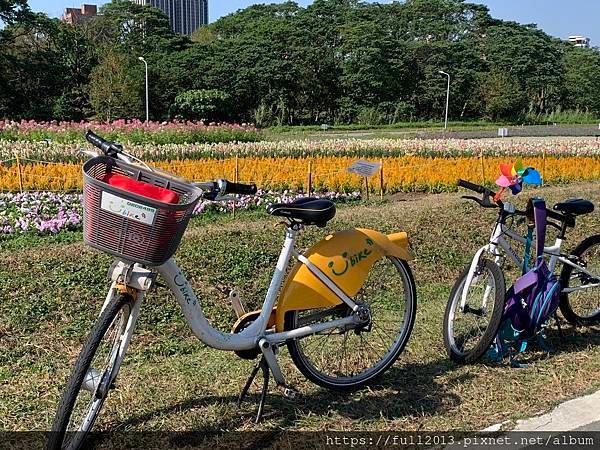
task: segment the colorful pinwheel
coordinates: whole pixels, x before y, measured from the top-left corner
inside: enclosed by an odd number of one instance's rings
[[[513,195],[517,195],[522,189],[522,182],[534,185],[540,185],[542,181],[540,173],[532,167],[523,167],[521,159],[518,159],[514,165],[503,163],[500,164],[500,169],[501,173],[500,177],[496,180],[496,184],[502,188],[498,195],[502,194],[506,188],[510,189]]]

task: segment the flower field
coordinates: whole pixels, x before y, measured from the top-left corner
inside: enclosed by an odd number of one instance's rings
[[[66,144],[84,142],[85,132],[89,129],[93,130],[109,140],[131,144],[153,144],[157,145],[168,144],[208,143],[225,142],[248,142],[260,140],[261,134],[255,127],[247,125],[227,124],[205,124],[201,122],[142,122],[138,120],[118,120],[109,124],[97,122],[68,122],[4,121],[0,121],[0,141],[14,142],[19,141],[34,143],[48,141]]]
[[[79,230],[82,226],[82,194],[77,194],[42,192],[26,192],[24,193],[0,193],[0,235],[12,235],[28,233],[39,234],[55,234],[65,230]],[[287,192],[279,193],[267,191],[259,191],[256,196],[242,196],[235,204],[236,209],[253,209],[266,207],[272,203],[289,203],[304,195]],[[232,210],[235,202],[213,202],[206,200],[201,200],[197,205],[194,211],[194,216],[207,212],[224,213]],[[333,192],[326,192],[316,196],[340,202],[356,200],[360,198],[360,192],[341,194]]]
[[[325,190],[343,192],[359,190],[365,185],[361,177],[347,172],[347,168],[358,158],[345,156],[308,158],[238,158],[238,179],[255,182],[261,189],[307,191],[309,166],[312,174],[312,189],[316,191]],[[383,161],[383,181],[386,192],[410,191],[439,192],[456,190],[455,182],[459,177],[478,182],[492,183],[497,176],[499,163],[507,161],[507,157],[446,157],[400,156],[374,159]],[[36,163],[27,161],[19,167],[15,164],[0,166],[0,191],[18,191],[23,185],[23,190],[77,191],[82,189],[81,163]],[[554,157],[533,156],[524,158],[524,164],[538,168],[542,173],[546,182],[561,183],[567,181],[600,179],[600,158],[588,156],[570,156]],[[236,158],[220,159],[179,160],[154,162],[155,166],[190,180],[201,181],[223,178],[234,179]],[[376,176],[370,180],[371,189],[377,192],[380,188],[380,178]]]
[[[365,189],[364,179],[347,171],[348,167],[359,158],[383,163],[383,171],[369,180],[369,187],[372,192],[383,190],[387,193],[406,191],[440,192],[457,190],[455,183],[458,177],[492,185],[497,176],[499,164],[522,157],[524,164],[536,167],[543,175],[545,182],[560,183],[577,180],[600,180],[600,143],[590,139],[494,140],[343,140],[201,144],[134,144],[126,146],[129,151],[159,168],[191,180],[200,181],[227,178],[256,183],[263,191],[262,196],[243,198],[240,208],[256,207],[273,200],[276,191],[308,192],[309,172],[312,192],[329,192],[328,196],[341,195],[345,198]],[[10,193],[0,196],[0,231],[4,233],[35,231],[44,233],[81,226],[79,193],[82,189],[81,158],[77,145],[54,142],[5,141],[0,141],[0,191]],[[231,209],[232,205],[200,203],[197,211]],[[72,196],[61,192],[76,192]],[[23,189],[24,194],[13,194]]]
[[[600,156],[600,141],[580,138],[561,139],[512,140],[497,139],[475,140],[445,139],[417,139],[409,140],[387,139],[373,139],[369,140],[351,139],[314,141],[308,140],[262,142],[236,142],[193,144],[135,144],[127,145],[127,151],[147,161],[193,160],[202,159],[226,159],[236,156],[248,158],[260,158],[264,157],[279,158],[298,158],[340,156],[371,158],[409,156],[438,157],[510,156],[538,156],[544,153],[548,156]],[[22,158],[55,162],[78,162],[82,160],[78,150],[83,146],[57,142],[35,141],[4,141],[0,139],[0,161],[11,159],[17,154]],[[78,131],[79,138],[83,137],[84,129]],[[92,148],[90,144],[86,144],[85,148]]]

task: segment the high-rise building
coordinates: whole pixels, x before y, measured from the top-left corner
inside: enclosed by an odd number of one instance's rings
[[[133,0],[140,5],[148,4],[161,9],[169,18],[172,30],[179,34],[190,35],[201,26],[208,24],[208,0]]]
[[[72,25],[84,22],[84,21],[96,16],[97,14],[97,6],[95,5],[84,4],[79,8],[66,8],[62,18],[63,21]]]
[[[576,36],[569,36],[568,41],[576,47],[587,48],[591,47],[590,46],[590,39],[587,37],[579,35],[574,35]]]

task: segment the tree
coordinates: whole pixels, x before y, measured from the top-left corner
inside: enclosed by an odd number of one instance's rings
[[[480,86],[480,94],[484,100],[485,115],[493,120],[504,118],[514,118],[523,112],[523,110],[527,103],[527,98],[521,88],[519,81],[507,72],[494,71],[485,75]]]
[[[169,119],[171,114],[220,120],[255,121],[261,125],[343,122],[390,123],[401,120],[441,118],[445,107],[446,79],[439,74],[440,69],[452,74],[450,113],[451,118],[524,118],[569,109],[600,112],[600,66],[598,50],[578,50],[538,30],[535,25],[525,25],[493,19],[486,7],[459,0],[409,0],[384,4],[355,0],[316,0],[305,8],[294,2],[250,6],[197,30],[191,39],[173,33],[162,10],[125,0],[115,0],[101,8],[101,15],[77,26],[69,26],[45,16],[28,12],[25,0],[0,0],[0,15],[8,24],[0,34],[0,117],[48,119],[53,118],[82,118],[92,110],[102,111],[103,117],[136,116],[142,96],[137,93],[143,86],[143,65],[136,59],[142,55],[149,63],[150,115],[157,119]],[[107,68],[118,84],[117,93],[101,76]],[[236,100],[228,103],[207,94],[216,90]],[[102,100],[102,92],[110,92],[111,103]],[[94,92],[94,107],[90,107],[90,92]]]
[[[596,114],[600,114],[600,52],[593,49],[578,48],[568,45],[565,48],[564,60],[565,74],[565,87],[563,104],[565,108],[592,112]]]
[[[527,109],[536,114],[543,114],[551,111],[559,105],[563,82],[562,47],[551,37],[536,29],[534,25],[522,25],[512,22],[498,22],[487,29],[483,49],[483,56],[490,66],[490,71],[507,73],[514,80],[518,80],[528,100]]]
[[[228,94],[219,90],[190,90],[179,94],[175,99],[172,109],[172,114],[177,117],[183,119],[218,121],[228,117],[229,113],[229,104],[230,98]]]
[[[186,48],[190,42],[188,38],[177,34],[171,30],[168,17],[160,9],[147,5],[140,5],[127,0],[114,0],[100,8],[100,14],[91,21],[88,27],[90,35],[101,52],[107,49],[116,50],[138,56],[146,56],[157,53],[175,52]]]
[[[119,118],[139,118],[143,115],[141,71],[136,73],[131,70],[133,61],[121,54],[113,51],[106,54],[92,72],[89,86],[90,102],[98,118],[109,122]]]
[[[30,10],[26,0],[0,0],[0,20],[6,24],[10,25],[28,20],[31,16],[31,10]]]
[[[6,85],[9,89],[2,89],[2,98],[0,102],[0,114],[7,115],[16,118],[25,118],[44,119],[52,117],[53,101],[63,91],[63,69],[60,59],[60,54],[57,50],[55,39],[62,25],[58,20],[40,14],[32,16],[31,20],[25,24],[19,24],[15,23],[4,30],[5,41],[4,45],[0,46],[0,86]]]

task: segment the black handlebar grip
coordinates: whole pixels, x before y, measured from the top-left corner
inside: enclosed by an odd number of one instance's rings
[[[225,194],[253,195],[257,194],[257,186],[254,184],[248,184],[236,183],[227,181]]]
[[[122,146],[113,142],[106,140],[94,133],[90,130],[88,130],[85,135],[86,140],[98,148],[106,155],[111,157],[116,158],[118,154],[122,152]]]
[[[105,146],[108,147],[108,142],[90,130],[88,130],[85,135],[86,140],[96,147],[104,151],[105,151]]]
[[[471,190],[478,193],[484,194],[487,190],[487,189],[482,186],[469,182],[465,180],[459,179],[457,182],[457,186],[465,188]]]

